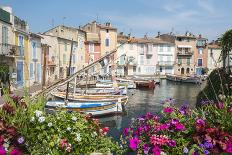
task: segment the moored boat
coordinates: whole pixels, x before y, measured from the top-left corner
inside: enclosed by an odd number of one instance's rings
[[[198,84],[202,83],[202,81],[200,77],[194,76],[181,76],[168,74],[166,76],[167,81],[168,80],[178,82],[189,83],[193,83]]]
[[[128,96],[118,95],[74,95],[71,93],[68,94],[68,99],[69,101],[82,102],[116,102],[120,101],[124,106],[126,104],[128,100]],[[62,99],[65,99],[66,95],[66,93],[64,92],[52,92],[51,94],[55,97]]]
[[[64,110],[71,111],[80,112],[88,114],[92,114],[94,116],[104,115],[111,114],[122,113],[123,111],[122,103],[120,101],[118,102],[107,102],[103,101],[93,102],[73,102],[67,101],[67,103],[66,103],[63,101],[48,101],[45,106],[45,110],[50,113],[54,112],[58,110]]]

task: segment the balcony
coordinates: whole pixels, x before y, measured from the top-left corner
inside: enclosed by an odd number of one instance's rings
[[[193,51],[178,51],[177,54],[179,56],[189,56],[193,55]]]
[[[19,57],[23,57],[24,55],[24,49],[25,51],[24,47],[22,47],[14,45],[2,43],[0,43],[0,55],[12,56],[15,57],[13,56]]]
[[[128,57],[128,58],[127,62],[128,61],[127,65],[128,63],[128,66],[136,66],[137,64],[137,63],[134,57],[132,56]]]
[[[158,66],[173,66],[174,65],[174,61],[158,61]]]

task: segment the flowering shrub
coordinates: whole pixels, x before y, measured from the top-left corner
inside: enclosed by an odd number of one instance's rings
[[[148,113],[133,120],[128,128],[125,128],[122,134],[121,138],[121,142],[123,146],[127,148],[128,151],[133,151],[139,154],[151,154],[155,155],[166,154],[188,154],[192,155],[203,154],[213,154],[228,153],[232,153],[232,130],[228,130],[231,126],[230,122],[232,123],[230,118],[232,117],[232,111],[230,111],[231,101],[229,96],[223,105],[222,103],[215,105],[205,105],[205,107],[201,109],[196,109],[192,110],[185,104],[179,108],[175,107],[173,99],[168,99],[163,102],[164,107],[160,115],[156,115]],[[227,118],[224,117],[226,111]],[[218,118],[216,120],[210,118]],[[222,121],[221,119],[226,119]]]
[[[90,115],[85,115],[78,113],[72,113],[63,111],[52,114],[45,113],[43,110],[44,104],[44,99],[39,99],[36,104],[31,102],[29,98],[25,97],[23,100],[15,96],[5,96],[5,100],[6,102],[0,110],[0,155],[11,154],[9,155],[32,154],[89,154],[94,152],[103,153],[116,152],[117,154],[121,154],[119,145],[112,141],[113,140],[106,135],[110,128],[106,127],[102,127],[97,119],[93,119]]]

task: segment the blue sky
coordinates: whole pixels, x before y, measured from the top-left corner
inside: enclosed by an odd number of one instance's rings
[[[187,30],[197,35],[202,34],[210,40],[218,38],[221,34],[230,28],[232,28],[232,1],[230,0],[113,0],[54,0],[1,0],[0,5],[7,5],[13,7],[13,13],[18,16],[27,21],[30,27],[30,30],[34,32],[43,32],[52,27],[52,22],[56,26],[64,23],[65,25],[72,26],[76,26],[83,25],[90,21],[97,20],[103,23],[110,21],[113,25],[118,28],[118,31],[124,31],[127,35],[130,31],[133,36],[140,37],[146,34],[149,36],[155,36],[159,30],[162,33],[167,33],[172,31],[177,34],[185,33]]]

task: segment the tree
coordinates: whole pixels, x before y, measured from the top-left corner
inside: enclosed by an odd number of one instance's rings
[[[226,68],[226,59],[228,55],[229,57],[229,53],[232,49],[232,29],[231,29],[227,31],[222,35],[222,38],[220,38],[220,44],[222,48],[222,54],[223,68]],[[229,61],[228,62],[229,64]]]

